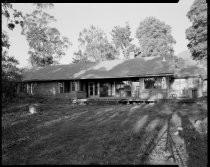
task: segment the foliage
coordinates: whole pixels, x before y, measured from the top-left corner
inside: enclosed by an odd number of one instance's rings
[[[17,65],[19,64],[17,60],[12,56],[9,56],[8,54],[8,50],[10,46],[9,42],[9,38],[6,32],[4,31],[2,31],[2,53],[1,57],[2,61],[1,83],[2,89],[2,102],[4,103],[9,100],[10,101],[13,99],[16,94],[16,91],[17,81],[20,81],[22,76],[22,69],[18,68]],[[15,25],[20,23],[22,25],[20,21],[17,20],[22,16],[21,12],[20,12],[13,8],[12,4],[8,3],[3,3],[2,6],[2,16],[6,18],[8,23],[8,27],[11,31],[12,30],[15,28]],[[11,14],[11,12],[13,14],[13,18]]]
[[[54,4],[52,3],[33,3],[33,6],[34,4],[37,8],[38,9],[42,10],[43,9],[50,8],[50,9],[54,7]]]
[[[190,27],[186,30],[186,37],[189,41],[189,43],[187,46],[192,54],[193,59],[196,60],[202,60],[206,61],[207,59],[207,5],[206,0],[195,0],[191,7],[189,13],[188,11],[187,16],[192,23],[192,26]]]
[[[82,50],[80,49],[79,51],[75,52],[74,51],[75,59],[74,57],[72,62],[74,63],[77,63],[83,61],[85,62],[88,61],[86,56],[82,54]]]
[[[20,11],[16,11],[18,10],[14,9],[12,4],[10,3],[2,3],[2,16],[4,16],[7,20],[8,24],[7,25],[9,29],[13,30],[15,27],[15,25],[20,24],[22,27],[23,23],[22,18],[22,12]]]
[[[172,57],[174,58],[175,68],[181,69],[182,68],[186,65],[185,62],[186,61],[182,58],[177,56]]]
[[[21,79],[21,72],[20,74],[21,70],[16,66],[19,64],[17,60],[13,57],[8,55],[7,51],[3,51],[2,56],[2,80],[5,81],[17,81]]]
[[[68,39],[67,37],[62,37],[58,29],[49,26],[49,24],[56,21],[56,19],[52,16],[42,10],[48,7],[53,7],[53,4],[39,4],[39,3],[35,5],[37,5],[37,9],[35,10],[30,14],[26,14],[24,17],[24,24],[22,32],[22,34],[26,35],[27,40],[29,44],[30,49],[28,53],[30,54],[30,59],[29,59],[32,66],[44,66],[58,63],[58,60],[65,54],[64,50],[68,48],[71,44]]]
[[[172,45],[176,43],[176,42],[172,36],[171,33],[171,27],[163,22],[160,21],[160,20],[153,17],[147,17],[146,19],[141,22],[140,23],[138,28],[137,29],[136,33],[136,37],[139,41],[141,47],[142,55],[145,56],[159,56],[157,55],[164,56],[172,56],[174,52],[173,47]]]
[[[123,54],[125,58],[129,58],[129,53],[134,51],[135,47],[135,45],[133,45],[132,46],[131,41],[134,39],[130,37],[131,35],[131,31],[129,26],[128,23],[125,27],[115,26],[112,31],[111,33],[113,42],[117,50],[118,48]]]
[[[10,46],[9,42],[9,38],[6,32],[4,30],[2,33],[2,48],[7,48],[8,50]]]
[[[82,60],[97,61],[110,60],[114,59],[117,57],[118,53],[114,46],[110,43],[109,42],[106,35],[103,30],[93,26],[92,26],[88,29],[85,28],[82,32],[80,32],[78,40],[80,43],[80,51],[79,51],[75,53],[77,61]]]
[[[18,68],[17,65],[19,64],[17,60],[12,56],[9,56],[7,50],[6,51],[3,47],[2,54],[2,68],[1,77],[2,95],[2,102],[4,102],[7,100],[11,100],[16,94],[16,90],[17,82],[21,80],[22,76],[22,69]]]

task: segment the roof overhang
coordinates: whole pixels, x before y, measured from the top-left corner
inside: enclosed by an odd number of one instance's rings
[[[174,76],[174,74],[172,73],[164,73],[160,74],[154,74],[138,75],[133,75],[121,77],[122,76],[114,77],[100,77],[96,78],[98,77],[92,78],[79,78],[63,79],[53,79],[43,80],[39,79],[27,80],[21,81],[24,82],[45,82],[60,81],[75,80],[94,80],[98,79],[96,80],[111,79],[119,79],[123,78],[121,79],[132,78],[139,78],[154,77],[170,76]]]

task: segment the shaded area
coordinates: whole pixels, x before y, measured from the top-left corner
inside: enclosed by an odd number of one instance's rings
[[[101,106],[97,105],[75,106],[71,106],[67,103],[61,103],[49,100],[40,104],[39,110],[36,114],[30,115],[24,110],[13,113],[4,114],[2,119],[3,123],[2,130],[2,150],[3,164],[145,164],[152,163],[151,157],[155,157],[157,161],[152,161],[155,163],[161,159],[157,155],[163,154],[163,161],[160,163],[169,163],[170,156],[167,152],[167,130],[172,126],[176,129],[176,120],[181,119],[181,125],[183,128],[182,134],[180,131],[179,137],[184,140],[184,143],[188,143],[186,146],[186,151],[189,155],[189,159],[187,159],[187,163],[192,166],[204,166],[206,156],[205,149],[201,150],[194,151],[195,143],[199,144],[202,140],[204,149],[206,143],[204,139],[195,131],[189,130],[190,121],[187,121],[189,117],[196,115],[199,117],[205,117],[206,110],[201,107],[197,104],[168,104],[164,103],[150,104],[141,104],[137,106],[131,105],[107,105]],[[175,124],[169,123],[174,113],[178,114],[174,118]],[[192,135],[197,136],[198,141],[192,142]],[[199,157],[195,161],[195,156]],[[174,163],[178,163],[175,158]],[[192,154],[193,150],[196,154]],[[203,156],[200,158],[201,152]],[[173,140],[176,142],[179,140]]]
[[[178,112],[179,117],[180,116],[183,127],[183,132],[179,135],[184,139],[186,146],[186,148],[188,156],[187,162],[187,166],[191,167],[202,166],[200,167],[207,166],[207,134],[205,133],[203,134],[197,131],[195,127],[195,123],[191,122],[190,120],[194,118],[196,122],[196,120],[200,120],[207,117],[207,113],[205,109],[200,105],[195,106],[194,104],[191,108],[186,109],[186,107],[182,107],[185,108],[185,112],[186,113],[181,112]],[[186,112],[190,112],[189,113],[188,115]],[[193,112],[194,110],[194,114]]]

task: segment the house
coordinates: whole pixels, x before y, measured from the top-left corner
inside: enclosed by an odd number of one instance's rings
[[[173,58],[167,58],[163,61],[162,57],[144,57],[125,60],[116,60],[97,62],[82,63],[82,62],[76,64],[62,65],[49,66],[26,72],[24,75],[23,81],[26,86],[27,93],[33,95],[40,95],[53,97],[74,99],[75,98],[81,99],[92,98],[127,98],[143,100],[153,100],[173,98],[194,98],[202,96],[203,84],[203,80],[202,75],[206,75],[205,70],[201,68],[194,66],[187,67],[177,70],[174,65]]]

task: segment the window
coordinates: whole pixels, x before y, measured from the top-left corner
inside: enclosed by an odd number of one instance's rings
[[[58,84],[59,88],[59,92],[62,93],[64,93],[64,83],[63,82],[59,82]]]
[[[95,95],[98,95],[98,85],[99,84],[95,83]]]
[[[76,82],[74,81],[72,81],[71,87],[71,91],[76,91]]]
[[[193,78],[193,84],[197,86],[199,83],[199,78]]]
[[[69,93],[70,91],[70,81],[65,81],[64,84],[64,93]]]
[[[164,81],[165,80],[161,80],[161,78],[157,78],[151,77],[153,78],[145,78],[144,81],[145,89],[158,89],[165,88],[165,85],[163,85]]]
[[[155,86],[155,79],[153,78],[148,78],[144,79],[145,90],[146,89],[153,89]]]
[[[91,82],[89,86],[90,90],[90,96],[93,96],[93,92],[94,88],[93,89],[94,83]]]
[[[84,91],[83,88],[84,84],[83,86],[82,82],[78,82],[79,84],[79,91]]]
[[[20,92],[24,92],[25,90],[25,85],[26,84],[22,83],[20,85]]]

